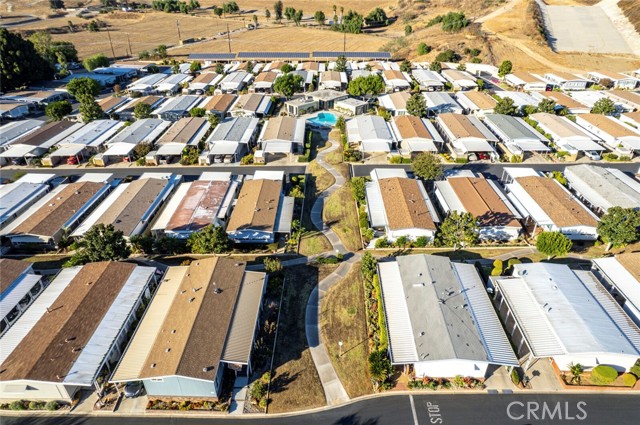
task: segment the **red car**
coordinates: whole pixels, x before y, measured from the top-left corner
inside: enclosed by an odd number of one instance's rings
[[[77,165],[78,163],[78,161],[76,157],[74,156],[72,156],[68,158],[66,163],[68,164],[66,165]]]

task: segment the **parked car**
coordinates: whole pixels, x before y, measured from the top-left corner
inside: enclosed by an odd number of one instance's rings
[[[131,381],[126,384],[124,391],[124,396],[127,398],[134,398],[139,396],[143,394],[144,388],[142,381]]]
[[[69,165],[77,165],[78,163],[78,161],[76,157],[74,156],[70,156],[72,157],[68,157],[66,162],[68,166]]]
[[[585,151],[584,154],[590,159],[595,161],[600,160],[601,160],[601,156],[599,152],[597,151]]]

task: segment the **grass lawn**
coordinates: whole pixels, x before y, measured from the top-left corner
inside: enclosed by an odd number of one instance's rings
[[[282,311],[287,314],[281,314],[274,357],[274,369],[271,383],[270,402],[267,412],[274,413],[292,411],[324,406],[326,402],[323,389],[309,350],[307,344],[305,326],[305,313],[307,301],[310,294],[320,281],[334,270],[336,266],[318,266],[305,265],[287,268]]]
[[[300,247],[299,254],[308,256],[318,254],[332,250],[332,247],[328,239],[319,231],[311,231],[303,236],[300,242]]]
[[[21,260],[32,263],[35,270],[43,270],[60,269],[65,262],[71,258],[71,254],[65,253],[67,254],[54,254],[36,255],[31,257],[21,258]]]
[[[347,249],[351,251],[358,251],[362,248],[360,238],[358,223],[358,219],[354,202],[349,185],[344,185],[325,200],[323,212],[323,219],[340,238]]]
[[[323,301],[322,310],[322,336],[335,369],[348,394],[352,398],[371,393],[373,389],[370,379],[367,362],[369,345],[366,324],[363,282],[360,273],[360,263],[356,263],[344,280],[339,283],[330,290]],[[338,341],[343,341],[341,357]]]
[[[314,160],[308,164],[308,171],[311,175],[314,180],[315,194],[316,196],[331,186],[335,183],[335,179],[325,168],[320,165]]]

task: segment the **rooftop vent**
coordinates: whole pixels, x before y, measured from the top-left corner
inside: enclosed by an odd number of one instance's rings
[[[170,332],[173,334],[177,333],[176,332],[176,329],[174,329]]]
[[[189,303],[193,303],[191,302],[195,301],[195,297],[193,297],[189,299]]]
[[[156,363],[152,363],[150,367],[152,368],[156,368]]]
[[[165,352],[168,353],[171,351],[171,347],[170,349],[169,347],[165,349]]]
[[[218,288],[216,288],[214,292],[215,294],[219,294],[222,293],[222,289]]]

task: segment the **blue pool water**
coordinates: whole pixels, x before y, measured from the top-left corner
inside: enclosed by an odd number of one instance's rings
[[[310,123],[318,126],[331,127],[335,125],[337,121],[337,117],[332,113],[320,112],[318,115],[312,118],[308,119]]]

